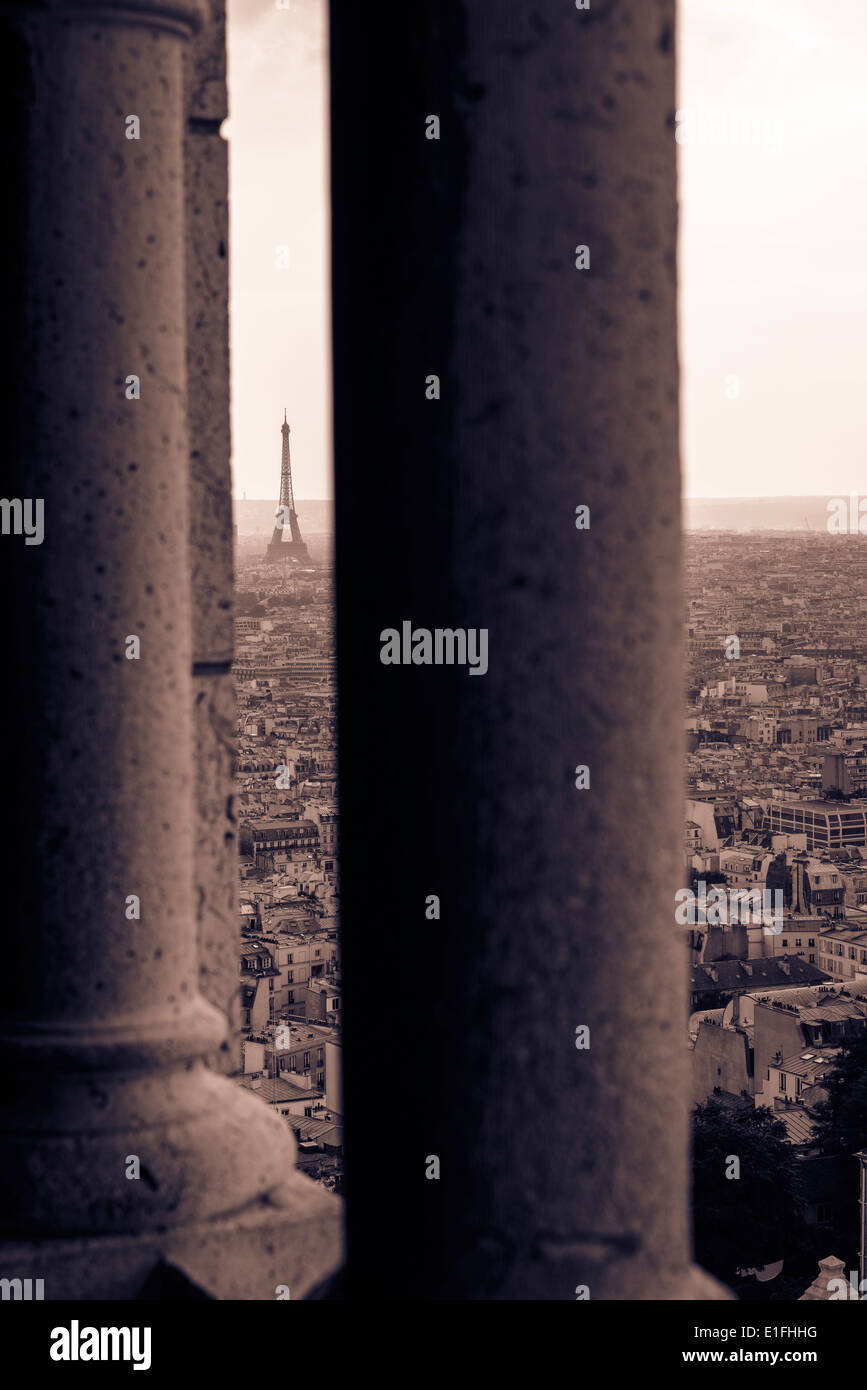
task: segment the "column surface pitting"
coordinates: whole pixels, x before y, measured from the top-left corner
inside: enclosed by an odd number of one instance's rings
[[[134,1297],[156,1260],[169,1260],[215,1297],[272,1297],[279,1282],[301,1296],[340,1260],[339,1203],[294,1170],[294,1140],[278,1117],[209,1065],[228,1044],[228,983],[217,1007],[201,993],[194,870],[197,789],[203,785],[195,753],[187,321],[188,274],[183,46],[210,11],[192,2],[7,6],[2,21],[3,105],[14,146],[3,153],[10,183],[29,181],[3,231],[9,310],[1,388],[9,440],[9,494],[44,501],[45,535],[39,547],[5,536],[1,564],[16,601],[6,623],[15,678],[5,696],[11,740],[8,794],[16,812],[3,849],[14,923],[0,1032],[8,1088],[0,1192],[4,1272],[45,1278],[47,1297]],[[226,897],[236,851],[220,827],[213,865],[204,871],[219,903]],[[231,559],[224,545],[218,606],[231,584]],[[212,467],[228,476],[227,437]],[[223,735],[232,711],[223,699],[217,731]],[[130,115],[139,118],[139,139],[126,138]],[[141,1178],[127,1177],[131,1155],[139,1158]],[[206,739],[198,756],[216,756]]]
[[[716,1283],[690,1265],[685,956],[673,919],[682,817],[678,405],[675,262],[677,229],[673,3],[515,6],[496,0],[430,0],[389,15],[390,51],[360,7],[332,4],[336,478],[341,739],[349,1270],[350,1296],[443,1299],[571,1299],[677,1299],[723,1297]],[[408,621],[417,629],[487,629],[489,669],[381,663],[382,632]],[[351,1139],[369,1107],[369,1060],[385,1058],[397,1105],[384,1159]],[[590,506],[591,529],[576,530],[577,506]],[[576,789],[576,766],[590,766],[590,790]],[[590,1051],[574,1046],[581,1025],[590,1027]],[[429,894],[440,897],[439,918],[425,915]],[[387,836],[388,873],[375,873]]]

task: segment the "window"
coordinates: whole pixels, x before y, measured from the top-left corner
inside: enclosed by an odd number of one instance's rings
[[[295,998],[294,991],[289,989],[287,999],[289,1003],[295,1003]]]
[[[787,1079],[785,1073],[780,1073],[779,1080],[779,1091],[785,1093],[787,1088]]]
[[[309,1069],[311,1060],[311,1055],[309,1051],[305,1051],[303,1055],[303,1066],[305,1070]]]

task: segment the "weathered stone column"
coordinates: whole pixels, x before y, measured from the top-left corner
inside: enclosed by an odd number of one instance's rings
[[[428,0],[388,13],[389,49],[363,7],[332,4],[336,458],[342,833],[350,1297],[452,1299],[634,1299],[717,1298],[719,1286],[690,1265],[684,950],[673,923],[682,819],[678,417],[675,262],[674,2],[506,5],[499,0]],[[382,665],[380,634],[409,620],[415,628],[488,629],[488,673],[472,676],[466,666]],[[386,1075],[390,1099],[377,1148],[369,1140],[371,1066]],[[590,508],[590,529],[576,529],[577,507]],[[589,767],[589,788],[576,788],[578,766]]]
[[[186,124],[184,142],[186,221],[187,352],[188,379],[187,402],[190,451],[190,526],[193,602],[193,679],[195,703],[197,804],[196,893],[200,986],[205,997],[225,1015],[233,1042],[215,1061],[226,1071],[239,1066],[238,911],[238,852],[233,797],[234,694],[231,666],[233,650],[232,602],[233,554],[230,412],[228,244],[228,147],[219,130],[227,114],[225,20],[223,0],[207,0],[207,20],[184,48]]]
[[[3,849],[12,923],[3,991],[2,1066],[13,1093],[1,1147],[0,1226],[8,1240],[40,1242],[3,1247],[4,1270],[46,1278],[46,1297],[133,1297],[158,1260],[173,1263],[215,1297],[272,1297],[279,1282],[299,1296],[339,1258],[338,1204],[293,1171],[294,1142],[276,1116],[204,1064],[226,1044],[228,999],[220,1012],[200,993],[193,860],[196,849],[187,376],[183,43],[203,19],[196,1],[14,7],[2,21],[4,105],[11,124],[5,174],[18,195],[4,230],[6,295],[11,307],[2,384],[9,448],[9,496],[44,500],[44,541],[27,546],[23,536],[0,536],[5,575],[17,600],[7,619],[6,651],[13,677],[4,690],[12,765],[6,793],[16,812]],[[225,896],[229,859],[204,890]],[[228,469],[223,437],[214,471]],[[199,844],[196,876],[208,878]]]

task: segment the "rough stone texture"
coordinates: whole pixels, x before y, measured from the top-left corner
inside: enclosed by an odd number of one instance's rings
[[[294,1140],[278,1117],[236,1085],[199,1064],[136,1070],[124,1075],[113,1075],[104,1063],[83,1074],[40,1077],[31,1066],[12,1067],[11,1100],[15,1108],[16,1132],[3,1137],[7,1177],[0,1192],[0,1229],[21,1234],[93,1233],[108,1234],[165,1228],[179,1219],[188,1222],[209,1219],[252,1202],[280,1182],[294,1161]],[[131,1155],[140,1159],[141,1179],[128,1180],[126,1170]]]
[[[292,1172],[281,1186],[270,1191],[265,1199],[229,1222],[201,1225],[188,1231],[179,1230],[175,1239],[165,1246],[167,1257],[193,1281],[221,1299],[275,1299],[277,1285],[288,1285],[292,1300],[303,1299],[320,1278],[318,1271],[334,1270],[342,1260],[342,1203],[298,1172]],[[226,1260],[226,1249],[231,1247],[232,1261]]]
[[[135,1029],[138,1015],[163,1015],[168,1029],[181,1031],[195,995],[195,949],[189,933],[193,829],[188,812],[192,786],[190,675],[190,608],[181,599],[188,586],[186,467],[182,181],[178,155],[180,120],[180,45],[175,35],[83,21],[56,29],[47,16],[25,26],[30,44],[27,145],[34,177],[26,207],[26,241],[15,271],[28,286],[14,379],[17,396],[12,468],[17,496],[45,498],[45,542],[37,548],[7,538],[3,549],[21,597],[16,626],[18,756],[11,864],[39,866],[29,890],[30,921],[13,952],[24,957],[7,1007],[20,1035],[33,1018],[58,1030]],[[142,140],[124,139],[124,118],[131,111],[142,119]],[[141,400],[126,400],[123,382],[130,373],[141,377]],[[124,919],[128,894],[141,897],[141,922]],[[124,659],[127,634],[141,638],[141,660]]]
[[[185,126],[183,152],[185,174],[188,413],[190,448],[190,542],[192,566],[194,687],[195,693],[197,833],[195,856],[199,975],[201,993],[223,1013],[233,1038],[238,1029],[238,960],[237,843],[232,801],[234,722],[231,662],[233,647],[232,608],[233,581],[228,293],[228,148],[219,131],[227,112],[224,12],[222,3],[208,0],[206,21],[184,49]],[[209,1060],[220,1069],[234,1071],[240,1060],[237,1042]]]
[[[196,663],[215,667],[231,661],[233,651],[232,604],[233,577],[228,298],[228,147],[218,131],[226,114],[224,23],[221,3],[209,0],[209,20],[186,48],[184,165],[186,197],[187,359],[189,382],[187,401],[190,441],[191,546],[193,569],[193,658]]]
[[[198,812],[196,851],[196,895],[199,986],[206,999],[218,1009],[226,1021],[227,1036],[209,1060],[221,1070],[236,1071],[240,1064],[238,861],[237,826],[233,809],[234,693],[231,675],[194,675],[196,735],[196,783]]]
[[[45,1301],[71,1299],[131,1299],[156,1296],[153,1287],[166,1267],[183,1275],[194,1287],[176,1297],[206,1296],[223,1300],[274,1300],[278,1284],[289,1285],[292,1300],[303,1299],[323,1273],[340,1264],[342,1233],[340,1202],[295,1171],[267,1196],[231,1216],[131,1238],[125,1236],[2,1245],[4,1267],[20,1278],[45,1278]]]
[[[369,1058],[389,1056],[389,1080],[400,1100],[385,1165],[362,1145],[348,1149],[350,1297],[381,1297],[388,1270],[400,1267],[402,1299],[573,1299],[580,1284],[596,1299],[718,1298],[723,1291],[689,1263],[685,954],[672,921],[682,819],[678,407],[673,3],[505,6],[497,0],[415,4],[390,19],[391,54],[359,8],[332,5],[336,425],[347,1134],[368,1110]],[[490,671],[380,664],[380,632],[407,618],[417,626],[488,628]],[[388,891],[376,894],[377,951],[369,945],[370,876],[385,824],[390,840]],[[378,995],[382,959],[401,962],[390,1008],[373,1017],[355,1001]],[[370,131],[388,131],[389,159],[370,158]],[[591,506],[592,530],[575,531],[575,507]],[[440,115],[441,141],[424,139],[426,114]],[[425,400],[427,374],[441,375],[442,400]],[[442,920],[425,919],[426,896],[441,895]],[[576,245],[590,245],[591,270],[575,270]],[[591,766],[591,790],[575,789],[576,765]],[[575,1050],[576,1027],[590,1026],[591,1050]],[[425,1180],[427,1155],[440,1157],[441,1180]]]
[[[208,395],[187,392],[186,233],[182,41],[199,11],[138,1],[135,5],[22,7],[0,20],[0,97],[10,141],[3,149],[3,173],[19,195],[2,228],[4,295],[8,308],[0,389],[8,434],[10,496],[45,499],[45,540],[39,547],[4,536],[0,563],[16,600],[7,616],[6,651],[16,675],[3,694],[10,738],[6,791],[16,811],[2,847],[12,923],[4,982],[0,1046],[9,1097],[0,1148],[0,1228],[17,1243],[1,1251],[8,1278],[29,1249],[54,1297],[121,1296],[175,1238],[181,1250],[219,1247],[221,1269],[202,1275],[208,1293],[262,1282],[251,1266],[257,1242],[264,1269],[267,1235],[274,1261],[314,1285],[339,1261],[340,1204],[292,1169],[295,1144],[279,1116],[203,1063],[222,1054],[227,1032],[228,891],[234,851],[227,840],[229,688],[193,665],[188,409],[206,413]],[[216,249],[222,282],[207,294],[194,278],[190,309],[197,332],[217,332],[214,391],[224,427],[208,434],[213,487],[227,496],[226,410],[224,256]],[[232,582],[228,549],[202,546],[214,583],[196,586],[207,605]],[[202,933],[213,967],[214,1007],[201,992],[193,861],[196,849]],[[210,191],[225,204],[225,150],[214,155]],[[205,661],[228,658],[209,628]],[[214,226],[203,218],[194,242],[204,253]],[[141,140],[124,139],[128,114],[141,118]],[[141,400],[125,399],[125,378],[141,377]],[[196,830],[196,793],[215,813]],[[141,659],[124,659],[128,634],[141,638]],[[141,1180],[126,1179],[128,1154],[141,1159]],[[124,916],[130,894],[141,898],[141,920]],[[200,325],[193,303],[200,287],[205,305]],[[193,343],[191,372],[206,377]]]

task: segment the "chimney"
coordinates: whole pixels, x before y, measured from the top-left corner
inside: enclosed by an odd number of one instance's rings
[[[792,914],[803,914],[808,912],[805,890],[805,871],[808,860],[806,853],[802,852],[793,857],[792,868]]]
[[[764,930],[763,926],[748,925],[746,929],[748,959],[751,961],[764,958],[764,944],[763,940]]]

